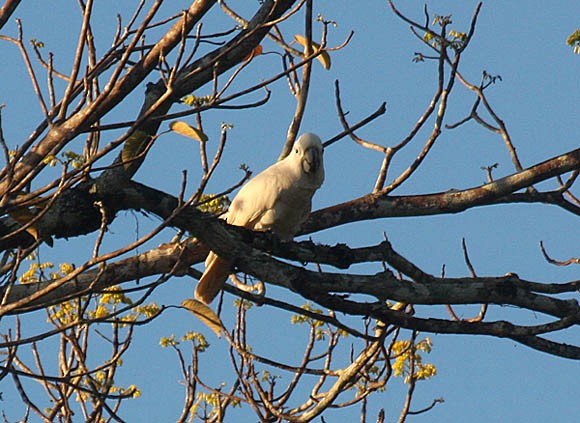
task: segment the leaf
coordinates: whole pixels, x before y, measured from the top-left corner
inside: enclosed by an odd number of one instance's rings
[[[198,107],[202,105],[210,103],[213,99],[213,95],[208,95],[200,97],[192,94],[183,97],[181,100],[183,103],[191,107]]]
[[[331,66],[331,60],[330,56],[327,51],[323,51],[315,58],[317,58],[324,68],[324,69],[329,70]],[[301,45],[305,48],[305,52],[308,44],[308,40],[302,35],[296,34],[294,39]],[[311,40],[310,49],[313,53],[318,53],[321,49],[321,45]]]
[[[249,61],[263,53],[263,49],[262,45],[258,44],[245,58],[244,61]]]
[[[25,207],[17,209],[8,212],[9,216],[22,226],[27,225],[31,221],[36,218],[36,214],[35,214]],[[25,230],[28,234],[32,236],[35,240],[42,240],[48,245],[52,247],[53,245],[53,241],[51,237],[41,236],[38,231],[34,225],[29,225]]]
[[[578,30],[577,30],[568,37],[567,41],[566,41],[568,46],[573,47],[573,52],[576,54],[580,54],[580,29]]]
[[[121,155],[122,162],[126,170],[131,165],[133,161],[138,155],[144,151],[148,137],[147,133],[141,130],[137,130],[131,134],[127,140],[125,141]]]
[[[200,130],[191,126],[183,121],[175,121],[171,122],[169,126],[171,130],[179,134],[199,141],[204,142],[208,141],[207,135]]]
[[[224,326],[222,322],[215,312],[207,305],[197,300],[193,299],[185,299],[181,304],[181,306],[189,310],[200,320],[213,331],[219,337],[221,337],[221,333],[224,328]]]

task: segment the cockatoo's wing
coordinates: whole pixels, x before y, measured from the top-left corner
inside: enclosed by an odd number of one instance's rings
[[[310,188],[298,189],[300,180],[299,176],[294,174],[289,162],[281,161],[270,167],[246,184],[235,198],[230,207],[227,218],[227,222],[232,225],[241,226],[254,230],[271,230],[283,238],[291,239],[309,213],[311,205],[311,200],[315,190]]]
[[[304,134],[296,142],[292,153],[283,160],[274,164],[249,181],[235,197],[226,216],[226,220],[230,224],[254,230],[271,230],[283,239],[291,239],[310,212],[312,197],[324,180],[324,171],[322,157],[322,145],[320,140],[315,134]],[[195,296],[198,300],[208,303],[219,293],[232,269],[231,263],[210,252],[206,261],[206,269],[196,288]]]

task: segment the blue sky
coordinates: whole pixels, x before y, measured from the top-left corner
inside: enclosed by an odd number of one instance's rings
[[[484,70],[503,79],[488,91],[490,99],[507,126],[525,167],[578,147],[579,58],[564,42],[578,26],[579,6],[573,2],[487,2],[483,5],[474,39],[463,57],[461,71],[471,82],[478,83]],[[357,135],[388,147],[403,139],[422,113],[435,90],[433,63],[412,63],[414,51],[426,51],[402,22],[392,15],[385,1],[372,1],[354,7],[352,1],[315,1],[315,11],[339,24],[329,32],[329,45],[339,45],[353,29],[356,35],[345,49],[332,53],[332,68],[328,71],[314,65],[313,85],[302,130],[316,132],[325,140],[341,131],[334,104],[334,79],[340,80],[343,104],[352,123],[373,112],[383,101],[387,101],[387,113]],[[478,275],[500,275],[513,271],[525,279],[543,282],[558,282],[578,279],[578,268],[557,268],[543,261],[538,244],[542,239],[552,256],[563,258],[578,255],[580,232],[577,217],[548,205],[505,205],[477,209],[451,216],[388,219],[354,224],[313,234],[314,241],[328,243],[345,242],[352,246],[376,244],[387,233],[396,250],[427,271],[437,275],[444,264],[448,276],[468,276],[461,249],[461,238],[465,238]],[[422,334],[432,338],[435,347],[427,359],[438,367],[438,376],[418,385],[413,408],[422,408],[441,396],[446,400],[429,413],[409,419],[414,422],[472,421],[570,422],[580,415],[579,363],[549,356],[507,340],[480,337]],[[119,384],[137,383],[144,396],[125,405],[128,421],[173,421],[181,410],[182,395],[176,358],[169,350],[159,347],[159,337],[195,330],[205,332],[213,347],[202,359],[218,383],[230,374],[226,346],[185,311],[171,310],[146,328],[136,331],[134,348],[126,359]],[[222,191],[242,176],[237,169],[242,162],[257,172],[276,160],[296,105],[283,80],[271,85],[272,98],[265,107],[241,112],[210,111],[204,116],[204,129],[210,138],[210,149],[216,148],[221,122],[233,123],[223,164],[207,190]],[[486,180],[480,167],[498,163],[495,178],[514,172],[502,139],[472,123],[442,135],[431,155],[412,179],[393,194],[420,194],[477,186]],[[366,194],[372,189],[382,158],[344,139],[325,152],[327,180],[314,199],[314,210]],[[40,109],[30,103],[31,87],[15,47],[4,42],[0,43],[0,104],[7,104],[2,113],[4,136],[10,145],[21,144],[40,120]],[[67,70],[75,47],[79,14],[74,3],[24,2],[15,14],[24,24],[24,38],[44,41],[46,50],[55,52],[55,62]],[[187,169],[191,193],[200,174],[197,144],[171,133],[160,138],[135,180],[178,194],[183,170]],[[294,362],[306,336],[289,325],[290,315],[264,307],[251,309],[251,341],[261,353]],[[157,219],[127,213],[112,224],[104,245],[112,251],[158,224]],[[91,254],[93,235],[67,241],[57,240],[53,249],[42,248],[42,260],[80,263]],[[386,392],[377,394],[369,405],[369,422],[383,406],[389,422],[396,421],[406,393],[400,380],[393,379]],[[452,15],[454,29],[466,32],[476,2],[426,1],[431,14]],[[175,277],[156,292],[153,299],[160,304],[177,304],[192,294],[193,280]],[[95,29],[103,38],[102,50],[114,32],[115,1],[101,1],[95,14]],[[260,82],[278,69],[277,55],[259,56],[238,85]],[[446,123],[463,119],[475,97],[457,83]],[[142,89],[119,106],[107,123],[134,118],[139,111]],[[542,317],[494,306],[487,317],[533,323]],[[391,179],[415,157],[428,132],[422,131],[414,144],[394,162]],[[20,414],[10,414],[15,395],[7,380],[0,383],[4,398],[0,408],[15,420]],[[401,10],[414,19],[422,20],[423,1],[400,1]],[[326,422],[357,420],[358,409],[325,414]],[[232,22],[213,12],[203,30],[227,29]],[[39,313],[23,317],[23,330],[33,334],[44,319]],[[301,32],[299,17],[282,27],[288,35]],[[232,325],[232,297],[226,296],[224,321]],[[258,2],[230,2],[250,14]],[[420,308],[421,313],[442,316],[444,308]],[[168,241],[173,233],[165,230],[150,246]],[[578,343],[580,332],[577,328],[561,339]],[[274,289],[270,292],[302,305],[301,300]],[[10,22],[1,34],[15,36],[16,24]],[[474,307],[459,309],[466,317],[478,312]],[[375,272],[376,267],[356,267],[357,272]],[[251,414],[240,414],[242,421],[256,421]],[[264,41],[264,51],[274,50],[272,42]],[[44,345],[50,357],[51,344]]]

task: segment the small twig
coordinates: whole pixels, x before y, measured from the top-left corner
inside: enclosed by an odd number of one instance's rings
[[[366,118],[358,122],[357,124],[353,125],[348,129],[341,132],[323,143],[323,147],[325,148],[333,144],[348,135],[360,128],[366,125],[378,117],[382,115],[386,112],[386,102],[383,102],[375,112],[370,115]]]
[[[461,55],[458,51],[450,65],[451,69],[448,78],[447,83],[445,83],[445,70],[444,66],[447,58],[447,45],[441,42],[438,61],[438,80],[436,93],[432,101],[424,115],[422,116],[409,136],[393,149],[398,150],[411,141],[418,130],[435,109],[436,104],[438,103],[438,109],[435,117],[435,121],[431,133],[418,156],[394,181],[384,188],[382,192],[387,193],[391,192],[408,180],[411,176],[419,167],[432,148],[436,141],[440,136],[444,118],[446,114],[448,104],[448,100],[453,88]],[[442,25],[440,36],[444,39],[446,34],[446,25]]]
[[[414,392],[416,384],[415,369],[415,343],[418,333],[415,329],[411,336],[409,348],[410,348],[409,363],[408,389],[404,405],[398,420],[399,423],[404,423],[409,413],[410,407]]]
[[[72,71],[69,79],[69,83],[66,89],[62,100],[60,104],[60,110],[58,116],[59,120],[65,120],[67,109],[73,93],[83,57],[84,46],[85,46],[89,29],[93,0],[87,0],[83,12],[83,21],[77,45]]]
[[[464,255],[464,259],[467,266],[473,278],[477,278],[477,275],[469,257],[467,248],[465,238],[462,238],[462,248]],[[465,319],[465,321],[470,322],[478,322],[482,321],[485,317],[487,311],[488,305],[486,304],[482,304],[481,309],[479,315],[473,318]]]
[[[303,66],[302,71],[301,83],[296,84],[297,91],[295,95],[297,101],[295,112],[287,132],[286,141],[278,160],[281,160],[287,156],[291,151],[299,132],[305,111],[309,92],[312,68],[312,62],[310,61]],[[307,57],[313,54],[312,47],[312,0],[307,0],[305,12],[305,27],[306,43],[304,55]],[[323,38],[323,43],[326,41]]]
[[[571,258],[567,260],[563,261],[556,260],[550,257],[545,249],[543,242],[544,241],[540,241],[540,245],[541,251],[545,259],[551,264],[553,264],[559,266],[567,266],[573,264],[580,264],[580,258]]]
[[[214,156],[211,166],[207,169],[206,143],[202,142],[200,146],[202,158],[202,166],[204,170],[204,174],[195,193],[192,195],[192,199],[198,200],[201,195],[205,190],[206,186],[214,172],[221,160],[226,143],[227,139],[227,132],[228,126],[223,123],[221,130],[220,142],[219,143],[218,148]],[[246,172],[246,176],[243,181],[247,180],[248,175]]]
[[[414,411],[410,411],[406,414],[411,415],[417,415],[422,414],[429,411],[434,408],[437,404],[445,402],[443,398],[435,398],[430,405],[422,409]]]
[[[489,166],[482,166],[481,169],[484,170],[485,170],[487,177],[487,182],[490,183],[494,181],[492,173],[493,169],[495,169],[499,167],[499,163],[495,163]]]
[[[18,38],[16,42],[20,50],[32,83],[33,87],[38,99],[45,118],[49,121],[49,112],[45,101],[33,67],[28,54],[24,45],[23,38],[23,32],[22,23],[20,19],[16,19],[17,24],[18,28]]]
[[[339,81],[335,79],[335,95],[336,105],[338,113],[339,118],[343,127],[345,131],[350,131],[349,135],[353,141],[362,146],[366,148],[374,150],[384,154],[388,151],[388,148],[381,146],[377,144],[366,141],[355,135],[354,131],[349,125],[346,119],[346,114],[343,109],[340,96],[340,88]]]

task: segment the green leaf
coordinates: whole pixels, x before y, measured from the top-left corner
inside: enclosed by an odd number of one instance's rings
[[[148,141],[148,134],[144,131],[140,130],[136,130],[125,142],[121,155],[124,166],[126,170],[131,164],[133,159],[143,152],[146,146],[146,142]]]

